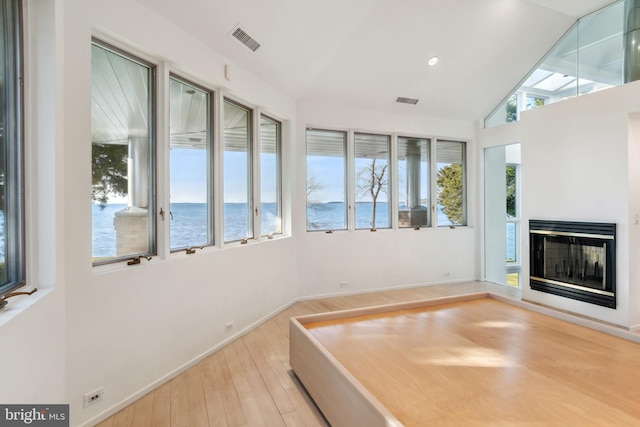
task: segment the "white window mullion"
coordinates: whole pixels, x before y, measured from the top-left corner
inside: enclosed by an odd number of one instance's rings
[[[252,202],[253,232],[253,237],[258,241],[261,237],[261,217],[262,213],[261,204],[261,184],[260,155],[261,151],[260,140],[260,124],[261,110],[257,108],[253,111],[252,120],[251,161],[252,165],[251,174],[251,185],[249,198]]]
[[[166,63],[160,63],[157,67],[157,110],[158,126],[156,126],[157,137],[156,140],[156,161],[158,172],[156,176],[156,204],[157,208],[156,213],[158,215],[157,222],[157,253],[160,258],[166,258],[170,252],[170,202],[169,149],[170,142],[169,117],[170,113],[169,88],[169,68]]]
[[[213,116],[213,138],[212,159],[213,169],[209,168],[210,179],[213,179],[212,191],[209,195],[213,208],[213,223],[214,245],[220,248],[224,247],[224,184],[223,180],[224,176],[224,161],[223,163],[224,151],[223,143],[224,135],[224,114],[223,101],[224,93],[220,90],[214,92],[213,97],[213,109],[215,113]]]
[[[389,180],[388,184],[389,192],[388,200],[391,219],[391,228],[395,230],[399,229],[399,217],[398,208],[399,204],[398,183],[398,171],[397,134],[391,134],[390,151]]]
[[[356,225],[355,216],[355,169],[355,143],[354,145],[355,131],[349,130],[347,134],[347,143],[346,162],[345,162],[347,181],[346,179],[347,211],[347,227],[349,231],[355,231],[355,223]]]
[[[439,226],[438,221],[438,200],[437,177],[436,148],[439,141],[440,140],[433,138],[429,148],[430,153],[429,184],[430,189],[429,196],[430,211],[431,217],[431,228],[436,228]]]

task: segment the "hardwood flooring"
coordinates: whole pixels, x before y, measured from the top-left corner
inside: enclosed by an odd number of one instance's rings
[[[640,426],[640,344],[624,340],[490,298],[385,312],[303,323],[308,332],[346,368],[389,411],[407,427],[440,425],[461,426],[475,425],[606,426]],[[338,408],[341,400],[337,399],[327,404],[327,408]],[[317,373],[311,365],[308,379]]]
[[[298,302],[209,356],[196,365],[100,423],[99,427],[125,427],[272,426],[327,426],[326,422],[291,370],[288,359],[289,355],[288,322],[292,316],[394,303],[474,292],[485,291],[487,285],[477,281],[463,284],[423,287]],[[585,374],[578,377],[584,386],[592,388],[589,405],[600,396],[604,405],[612,405],[612,400],[620,398],[620,402],[613,405],[628,405],[632,407],[640,400],[638,391],[625,386],[624,375],[610,376],[605,370],[595,369],[607,352],[615,352],[612,360],[621,366],[635,359],[627,368],[631,379],[640,383],[640,354],[628,349],[619,354],[617,339],[605,335],[601,345],[586,341],[573,351],[578,360],[573,365],[544,352],[548,345],[566,340],[566,334],[552,331],[546,341],[538,346],[532,344],[524,337],[516,342],[504,342],[505,351],[521,354],[529,352],[542,356],[547,375],[554,375],[561,368]],[[509,391],[510,377],[506,375],[504,389],[501,393],[505,400],[499,410],[506,415],[512,405],[527,405],[521,388]],[[444,406],[453,411],[463,410],[472,413],[474,408],[480,408],[487,404],[488,393],[478,394],[466,406],[461,402],[449,402]],[[547,396],[547,401],[561,400],[576,383],[562,388],[554,385],[537,391]],[[612,387],[629,392],[614,396],[602,389],[601,383],[613,379]],[[570,404],[567,410],[580,412],[583,408]],[[499,413],[494,425],[514,425],[500,421]],[[592,351],[595,358],[590,363],[585,359]],[[586,329],[575,327],[578,335],[585,333]],[[440,419],[444,425],[449,421],[445,417]],[[522,420],[521,425],[534,425]],[[631,358],[622,355],[631,351]],[[481,339],[493,339],[490,334]],[[635,409],[632,416],[638,416]]]
[[[209,356],[198,364],[149,393],[97,425],[99,427],[148,427],[299,426],[324,426],[328,425],[319,411],[291,370],[289,363],[289,318],[293,316],[431,298],[485,290],[485,284],[478,282],[470,282],[461,284],[423,287],[328,298],[298,302]]]

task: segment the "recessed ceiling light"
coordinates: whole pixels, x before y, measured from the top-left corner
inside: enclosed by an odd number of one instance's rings
[[[433,66],[437,64],[439,60],[439,59],[436,55],[428,60],[428,64],[429,66]]]

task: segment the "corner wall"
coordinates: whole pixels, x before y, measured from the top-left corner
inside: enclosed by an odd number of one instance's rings
[[[294,226],[299,249],[297,266],[300,296],[305,297],[380,290],[393,287],[432,284],[474,280],[478,278],[477,234],[476,207],[476,152],[473,123],[467,122],[432,119],[412,114],[409,109],[395,114],[353,109],[346,106],[299,102],[297,116],[296,145],[298,172],[296,199],[301,201],[294,206],[293,216],[296,220]],[[374,234],[367,230],[339,231],[329,234],[322,232],[306,232],[306,157],[306,126],[342,130],[349,129],[366,132],[395,133],[410,136],[438,137],[468,141],[467,154],[468,197],[469,227],[446,228],[400,229],[379,229]],[[348,281],[348,289],[340,288],[340,281]]]
[[[64,0],[64,68],[65,72],[64,113],[64,197],[56,201],[65,211],[66,223],[60,233],[66,237],[64,252],[66,256],[66,400],[71,406],[71,424],[75,426],[98,420],[104,415],[133,400],[233,337],[225,331],[225,322],[234,321],[233,331],[237,334],[296,299],[296,255],[294,239],[287,235],[266,241],[228,244],[223,249],[210,247],[188,256],[183,252],[170,254],[162,252],[150,261],[131,267],[123,264],[95,267],[91,265],[91,37],[95,36],[159,64],[158,75],[171,71],[188,78],[194,78],[216,90],[252,105],[260,105],[266,112],[295,123],[295,104],[290,98],[234,64],[233,81],[224,80],[224,66],[228,60],[171,23],[132,0]],[[104,386],[104,400],[86,408],[82,406],[83,395]],[[293,156],[291,131],[282,134],[285,162]],[[158,189],[159,204],[166,200],[164,182],[159,176]],[[165,126],[168,122],[161,117],[158,124]],[[287,167],[287,173],[295,174],[295,168]],[[160,152],[166,142],[159,138]],[[284,182],[293,181],[292,176],[284,176]],[[287,124],[283,128],[284,132],[292,127]]]
[[[640,83],[633,83],[524,112],[519,122],[478,131],[478,140],[481,148],[492,146],[520,142],[522,146],[522,209],[523,233],[522,298],[532,301],[627,327],[638,323],[636,312],[640,307],[637,297],[640,277],[633,266],[637,264],[630,255],[638,252],[638,225],[630,222],[630,212],[640,211],[639,196],[633,189],[637,188],[635,171],[640,167],[637,151],[638,141],[631,143],[629,129],[629,113],[640,110]],[[528,219],[547,219],[608,222],[617,224],[617,285],[618,307],[614,310],[532,290],[528,285],[529,270]]]

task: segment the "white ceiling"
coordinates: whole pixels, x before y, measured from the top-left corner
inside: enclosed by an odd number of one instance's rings
[[[610,0],[263,0],[135,0],[171,21],[241,66],[298,101],[319,101],[366,109],[452,119],[475,120],[484,118],[512,89],[574,22],[577,18],[608,4]],[[255,53],[228,36],[237,24],[262,45]],[[419,98],[418,105],[395,104],[396,97]],[[438,56],[441,61],[434,67],[427,67],[426,62],[432,56]]]

